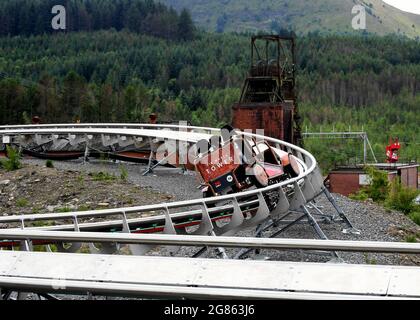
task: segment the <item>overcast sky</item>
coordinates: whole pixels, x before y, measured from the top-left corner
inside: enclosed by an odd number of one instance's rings
[[[395,7],[405,11],[414,13],[419,14],[420,14],[420,0],[385,0],[383,1]]]

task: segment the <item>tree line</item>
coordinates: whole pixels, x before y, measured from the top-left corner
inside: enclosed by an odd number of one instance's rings
[[[57,5],[65,6],[66,12],[66,27],[64,32],[90,31],[113,29],[119,31],[123,29],[138,33],[174,40],[193,40],[195,28],[189,10],[183,9],[180,14],[175,10],[160,3],[156,3],[151,0],[1,0],[0,5],[0,36],[33,35],[48,34],[60,32],[53,29],[51,23],[53,17],[52,8]]]
[[[45,122],[67,122],[79,119],[83,122],[144,122],[150,112],[158,112],[160,121],[187,120],[196,125],[217,126],[231,122],[232,106],[239,98],[242,84],[249,67],[249,35],[233,34],[212,34],[196,31],[193,42],[175,41],[124,30],[94,31],[52,35],[45,34],[28,37],[2,37],[0,43],[0,124],[23,123],[36,114]],[[348,129],[367,130],[379,158],[390,135],[399,136],[404,143],[403,156],[414,159],[420,157],[417,143],[420,139],[420,94],[420,42],[399,37],[353,36],[323,36],[311,34],[298,39],[298,86],[300,109],[304,120],[303,129],[307,126],[309,131]],[[329,157],[322,162],[329,166],[340,161],[339,155],[348,158],[360,157],[361,149],[353,146],[342,152],[331,153],[327,147],[324,152]],[[328,142],[307,141],[307,147],[321,150]]]

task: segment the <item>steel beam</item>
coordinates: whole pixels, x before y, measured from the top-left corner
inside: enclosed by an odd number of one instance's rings
[[[414,254],[420,254],[420,243],[380,242],[358,241],[326,240],[296,239],[258,238],[226,237],[221,236],[215,237],[192,235],[141,234],[81,232],[53,231],[8,230],[0,230],[0,239],[9,240],[44,240],[64,242],[81,242],[135,244],[140,244],[192,246],[231,247],[237,248],[241,247],[267,249],[288,249],[311,250],[340,251],[365,252],[399,253]]]
[[[420,294],[420,268],[388,266],[305,263],[262,261],[240,261],[234,260],[146,257],[29,252],[9,252],[1,251],[0,256],[0,288],[22,292],[75,293],[146,297],[161,297],[223,299],[383,299],[420,299]]]

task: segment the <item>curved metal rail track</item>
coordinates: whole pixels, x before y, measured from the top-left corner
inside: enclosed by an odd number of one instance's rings
[[[327,239],[311,212],[324,216],[313,200],[324,193],[338,211],[334,219],[338,218],[348,226],[347,232],[357,232],[323,185],[323,179],[314,156],[305,150],[280,140],[241,131],[244,136],[266,141],[276,148],[292,153],[297,157],[302,170],[298,177],[262,188],[223,196],[134,207],[78,212],[20,215],[0,216],[0,223],[8,224],[10,229],[0,232],[0,248],[19,246],[22,251],[31,251],[33,246],[55,244],[60,252],[77,253],[84,244],[88,244],[90,253],[109,254],[118,252],[122,245],[128,245],[133,255],[143,255],[159,244],[169,246],[170,252],[175,253],[181,245],[209,247],[219,247],[222,254],[222,247],[245,247],[236,257],[242,257],[254,248],[296,249],[395,252],[418,253],[420,249],[416,245],[365,243],[323,242],[284,240],[228,238],[244,228],[257,227],[257,237],[272,225],[277,225],[293,213],[301,215],[280,230],[285,230],[296,223],[305,219],[312,225],[323,240]],[[22,146],[29,141],[39,144],[52,143],[63,136],[73,145],[85,145],[88,150],[91,141],[98,141],[105,146],[114,145],[126,146],[141,141],[179,142],[190,148],[199,141],[220,134],[220,129],[170,125],[132,124],[52,124],[54,125],[0,126],[0,142]],[[251,290],[219,285],[211,289],[204,287],[191,289],[186,287],[170,294],[172,281],[165,287],[148,284],[107,284],[88,281],[82,277],[68,282],[70,292],[88,290],[100,293],[125,293],[129,295],[173,296],[198,297],[238,297],[245,295],[263,298],[271,297],[282,298],[362,297],[371,294],[370,289],[351,292],[345,290],[319,291],[312,293],[305,289],[287,294],[287,289],[266,291],[265,286],[256,286]],[[0,277],[0,287],[21,290],[33,287],[48,292],[49,278],[31,274],[32,279],[10,273],[9,277]],[[268,206],[266,195],[276,193],[277,204]],[[419,297],[420,293],[416,291],[409,294],[397,294],[393,297]],[[51,253],[47,258],[61,263],[65,260]],[[134,235],[134,233],[163,233],[167,235]],[[344,280],[346,267],[342,266],[339,271]],[[374,294],[378,297],[387,293],[379,290]],[[77,255],[77,263],[83,263],[82,255]],[[45,226],[38,226],[45,221],[53,222]],[[10,263],[15,257],[5,256]],[[307,275],[315,278],[318,271]],[[244,269],[250,270],[254,267],[250,264],[249,268],[244,265]],[[357,273],[363,277],[363,267]],[[171,265],[170,259],[161,262]],[[36,255],[30,255],[27,259],[35,259]],[[226,236],[219,238],[211,238],[207,236]],[[406,272],[397,268],[396,273]],[[377,269],[377,274],[381,274],[382,270]],[[187,262],[179,260],[180,265]],[[196,256],[204,251],[200,250]]]
[[[294,154],[299,158],[303,170],[298,177],[260,189],[222,196],[209,198],[158,204],[150,206],[81,212],[75,212],[67,214],[29,215],[5,217],[0,217],[0,222],[8,222],[19,221],[22,227],[27,227],[28,222],[43,220],[65,221],[71,219],[76,231],[87,226],[79,220],[86,217],[121,216],[120,226],[123,232],[162,232],[172,234],[179,234],[191,233],[186,228],[196,226],[192,234],[207,235],[232,235],[244,228],[256,226],[270,218],[276,218],[292,210],[299,210],[324,190],[322,177],[317,166],[315,158],[308,152],[294,145],[275,139],[244,132],[243,135],[263,140]],[[6,127],[1,127],[0,134],[3,141],[19,144],[23,137],[35,136],[38,141],[52,139],[59,135],[66,135],[77,141],[86,141],[96,136],[101,141],[107,136],[117,140],[125,140],[134,138],[149,139],[158,139],[165,141],[180,141],[186,143],[190,146],[203,139],[207,139],[216,134],[220,133],[220,129],[167,125],[144,125],[114,124],[105,125],[85,124],[69,125],[14,126]],[[270,211],[265,199],[266,193],[275,191],[279,195],[277,204],[274,210]],[[141,214],[146,212],[164,212],[159,217],[141,218]],[[115,222],[102,222],[103,230],[115,228]],[[230,222],[222,226],[212,222],[227,218]],[[135,221],[128,221],[127,214],[138,214]],[[146,248],[136,248],[132,246],[132,252],[144,252]],[[182,213],[170,213],[175,210]],[[285,191],[293,190],[292,194]],[[223,206],[217,205],[223,202]],[[76,245],[72,251],[76,250]]]

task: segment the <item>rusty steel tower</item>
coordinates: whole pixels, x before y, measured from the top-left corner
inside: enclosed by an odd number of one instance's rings
[[[242,130],[249,129],[265,129],[265,135],[299,145],[302,144],[301,128],[296,95],[296,44],[294,36],[262,35],[251,37],[251,66],[243,87],[240,101],[233,106],[233,126]]]

